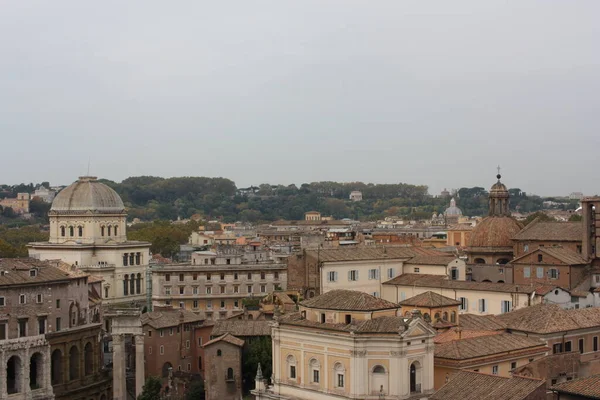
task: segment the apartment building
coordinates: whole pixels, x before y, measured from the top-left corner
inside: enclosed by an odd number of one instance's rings
[[[212,252],[197,252],[192,257],[192,264],[166,264],[153,267],[152,272],[152,301],[155,306],[171,306],[195,312],[205,320],[215,320],[230,317],[235,314],[243,312],[243,299],[249,297],[262,297],[276,290],[287,290],[287,265],[283,263],[276,263],[271,260],[244,262],[240,254],[219,254]]]

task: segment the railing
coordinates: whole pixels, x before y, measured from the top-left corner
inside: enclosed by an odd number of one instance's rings
[[[98,270],[109,269],[113,269],[117,266],[114,264],[94,264],[90,265],[78,265],[77,267],[80,269],[91,269]]]

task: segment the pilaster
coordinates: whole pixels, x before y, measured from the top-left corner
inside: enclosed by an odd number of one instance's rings
[[[135,343],[136,365],[136,377],[135,375],[136,382],[135,389],[136,397],[140,396],[142,392],[145,381],[145,372],[144,349],[144,335],[135,335],[134,338]]]

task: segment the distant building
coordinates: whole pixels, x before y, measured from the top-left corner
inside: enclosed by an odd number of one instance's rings
[[[355,190],[350,193],[349,198],[352,201],[358,202],[356,201],[362,201],[363,197],[362,192],[360,191]]]
[[[444,211],[444,215],[445,223],[448,225],[453,225],[458,223],[460,218],[461,216],[462,218],[462,210],[456,206],[456,202],[454,198],[452,198],[450,202],[450,206]]]
[[[5,198],[0,200],[0,206],[4,208],[12,208],[15,213],[20,214],[25,214],[29,213],[30,195],[29,193],[18,193],[16,198]]]
[[[32,196],[32,198],[39,198],[45,202],[48,203],[52,203],[55,197],[56,193],[56,192],[43,186],[39,186],[34,192]]]
[[[568,196],[570,200],[581,200],[584,198],[584,194],[581,192],[574,192],[570,193],[569,196]]]
[[[320,221],[321,219],[321,213],[317,211],[309,211],[304,214],[305,218],[305,221]]]
[[[445,187],[440,193],[440,197],[445,198],[450,197],[450,193]]]

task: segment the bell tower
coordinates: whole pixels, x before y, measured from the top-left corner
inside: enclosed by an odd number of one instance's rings
[[[510,216],[509,204],[509,200],[510,196],[508,191],[505,185],[500,181],[501,177],[500,172],[500,167],[498,166],[497,182],[493,185],[490,191],[489,196],[489,216],[503,217],[504,216]]]

